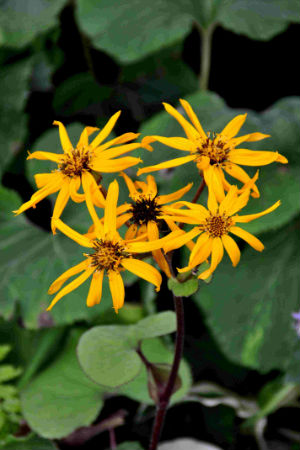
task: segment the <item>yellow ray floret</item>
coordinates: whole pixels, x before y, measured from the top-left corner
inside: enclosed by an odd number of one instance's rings
[[[173,213],[184,223],[191,223],[192,218],[195,226],[192,230],[183,235],[174,238],[166,243],[163,248],[167,252],[180,247],[187,241],[197,236],[199,236],[193,249],[190,254],[188,265],[182,269],[177,269],[181,272],[186,272],[193,269],[211,257],[210,265],[209,269],[199,274],[198,279],[207,279],[214,271],[222,259],[225,249],[232,262],[233,266],[237,265],[240,259],[240,251],[236,243],[229,233],[238,236],[244,240],[257,251],[261,251],[265,248],[260,240],[250,233],[238,226],[239,223],[249,222],[272,212],[280,205],[280,200],[267,209],[259,213],[241,216],[237,214],[248,202],[250,194],[250,188],[247,189],[240,195],[236,186],[232,186],[222,202],[218,202],[212,189],[209,192],[208,205],[207,209],[196,204],[185,202],[180,202],[178,209],[173,208]],[[182,209],[181,206],[185,206],[188,209]]]
[[[199,170],[203,172],[204,179],[209,189],[213,189],[216,197],[219,202],[224,199],[224,191],[230,190],[230,185],[224,176],[224,172],[235,178],[245,184],[249,182],[250,177],[239,165],[252,166],[263,166],[276,161],[284,164],[288,162],[286,158],[277,152],[267,151],[254,151],[236,147],[245,142],[253,142],[262,140],[270,136],[258,132],[236,137],[246,119],[247,114],[239,115],[231,120],[220,133],[205,133],[197,117],[189,103],[181,98],[180,102],[191,123],[182,116],[177,110],[167,103],[164,103],[165,110],[178,121],[186,134],[186,138],[178,137],[148,136],[142,140],[143,146],[149,150],[153,149],[150,144],[156,141],[179,150],[189,153],[191,155],[177,158],[155,165],[139,169],[138,175],[178,166],[193,161]],[[259,191],[254,183],[252,189],[252,197],[259,197]]]
[[[65,127],[61,122],[54,120],[53,124],[58,126],[61,144],[63,150],[62,154],[39,151],[29,154],[28,159],[50,160],[57,164],[57,168],[50,173],[40,174],[35,175],[35,180],[39,190],[32,195],[31,199],[22,205],[15,213],[19,214],[32,207],[49,195],[58,192],[51,223],[53,233],[55,233],[55,220],[59,218],[70,198],[77,203],[85,201],[92,217],[96,218],[95,206],[104,207],[105,199],[93,175],[96,171],[98,180],[102,178],[102,173],[118,172],[141,162],[139,158],[127,156],[119,157],[140,147],[141,143],[127,143],[140,136],[135,133],[126,133],[118,137],[103,143],[112,130],[120,114],[119,110],[109,121],[93,140],[89,144],[89,136],[99,129],[92,127],[85,127],[75,148],[72,144]],[[77,192],[82,185],[83,193]]]
[[[93,238],[82,235],[63,223],[59,218],[55,219],[55,227],[83,247],[89,249],[89,253],[84,253],[85,260],[69,269],[54,281],[50,287],[48,293],[53,294],[57,293],[47,310],[49,310],[63,297],[74,290],[92,276],[90,287],[87,299],[87,306],[91,307],[99,303],[101,299],[102,287],[104,274],[108,276],[113,305],[116,312],[123,306],[125,294],[121,272],[127,270],[153,284],[159,291],[162,279],[161,274],[149,264],[136,258],[138,253],[147,253],[159,249],[169,241],[185,233],[181,230],[177,230],[162,239],[157,239],[150,242],[131,242],[130,240],[122,239],[118,232],[116,223],[119,188],[116,180],[109,185],[105,206],[104,220],[100,221],[95,215],[91,214],[94,224]],[[81,274],[63,288],[64,283],[71,277]]]

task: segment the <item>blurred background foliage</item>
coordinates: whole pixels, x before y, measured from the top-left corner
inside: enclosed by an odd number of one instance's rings
[[[161,102],[166,101],[178,106],[178,98],[183,97],[191,103],[206,130],[219,131],[236,114],[248,112],[243,132],[261,131],[272,136],[262,144],[252,144],[251,148],[277,150],[289,159],[289,166],[273,165],[261,168],[259,182],[261,199],[249,201],[248,212],[261,211],[279,199],[283,204],[277,212],[247,225],[248,229],[262,239],[267,248],[261,255],[246,247],[239,265],[235,270],[225,258],[210,284],[203,283],[192,297],[185,300],[186,320],[185,358],[180,373],[180,386],[168,415],[161,450],[207,450],[206,441],[224,450],[241,449],[300,450],[299,418],[299,328],[290,315],[300,309],[298,292],[299,230],[300,103],[295,48],[299,32],[299,0],[167,0],[1,0],[0,5],[0,196],[0,280],[0,449],[29,450],[110,448],[109,430],[116,429],[118,449],[129,450],[146,448],[154,412],[153,402],[145,388],[150,376],[145,369],[122,387],[107,388],[96,383],[104,373],[90,375],[92,361],[85,361],[85,374],[76,357],[76,346],[81,335],[93,325],[105,331],[107,324],[122,335],[122,347],[111,339],[111,352],[102,353],[90,340],[87,344],[109,366],[114,349],[125,358],[133,352],[127,331],[137,330],[140,319],[152,315],[143,339],[143,350],[150,362],[170,363],[172,359],[172,338],[160,335],[173,332],[168,321],[166,333],[161,333],[162,316],[153,314],[172,309],[172,299],[165,282],[157,298],[151,287],[131,276],[127,277],[126,304],[117,317],[113,312],[108,287],[104,285],[102,305],[89,309],[84,304],[88,286],[82,286],[64,299],[50,313],[44,312],[50,300],[46,292],[52,281],[80,258],[77,245],[59,234],[54,237],[50,234],[52,199],[43,201],[25,215],[14,218],[12,212],[35,191],[33,173],[52,170],[51,162],[26,161],[27,149],[60,152],[58,134],[51,124],[54,119],[65,122],[74,145],[84,125],[101,127],[118,108],[123,111],[114,132],[118,134],[129,131],[170,136],[183,135],[180,126],[164,112]],[[188,165],[156,174],[160,192],[168,193],[193,180],[194,186],[185,198],[192,199],[199,182],[196,168]],[[69,224],[84,233],[90,224],[84,205],[69,205],[62,218]],[[179,152],[156,143],[154,153],[141,152],[145,165],[169,159]],[[121,201],[125,200],[126,189],[121,189]],[[183,437],[191,437],[184,443],[179,440]],[[114,177],[105,177],[107,183]]]

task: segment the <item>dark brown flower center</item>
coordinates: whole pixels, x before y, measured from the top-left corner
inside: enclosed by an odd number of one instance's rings
[[[156,198],[145,198],[138,199],[134,204],[133,202],[131,207],[130,212],[132,212],[133,216],[131,220],[133,224],[134,223],[138,225],[146,224],[150,221],[158,222],[159,221],[158,217],[161,212],[161,206],[157,205]]]
[[[85,255],[91,259],[91,265],[96,267],[98,271],[104,269],[108,270],[117,270],[122,260],[122,259],[131,257],[131,254],[127,252],[125,247],[119,243],[115,243],[109,240],[95,240],[93,245],[94,249],[94,253]]]
[[[208,156],[210,159],[210,165],[219,165],[226,161],[230,148],[226,147],[226,142],[222,141],[218,135],[213,134],[212,139],[209,137],[203,142],[199,145],[198,149],[198,153],[202,156]]]
[[[232,219],[229,217],[223,214],[224,215],[215,214],[217,215],[211,215],[206,219],[204,224],[203,225],[203,229],[208,232],[211,237],[220,237],[228,233],[230,227],[233,223]]]
[[[90,152],[84,149],[78,149],[76,148],[69,154],[64,155],[64,162],[59,165],[59,169],[63,172],[63,174],[69,177],[80,176],[83,171],[91,171],[89,165],[91,158]]]

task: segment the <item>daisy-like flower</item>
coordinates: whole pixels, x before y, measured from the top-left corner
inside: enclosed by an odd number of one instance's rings
[[[152,241],[159,239],[159,234],[163,222],[160,215],[164,214],[164,220],[172,231],[179,229],[174,222],[171,215],[168,215],[168,203],[182,198],[183,195],[191,189],[193,182],[183,188],[167,195],[157,195],[158,193],[156,181],[152,175],[147,175],[147,182],[139,181],[132,181],[128,174],[122,173],[124,179],[128,188],[132,203],[123,205],[119,207],[119,211],[126,212],[117,218],[117,229],[125,223],[130,223],[129,227],[125,235],[125,239],[131,240],[138,236],[145,235],[145,239]],[[153,256],[159,266],[169,278],[171,275],[169,266],[161,250],[160,249],[151,251]]]
[[[123,306],[125,293],[121,272],[127,270],[155,285],[158,292],[162,279],[161,274],[151,265],[133,256],[138,253],[145,253],[160,248],[169,240],[181,235],[183,231],[176,231],[161,239],[154,242],[134,242],[123,240],[117,231],[117,204],[119,188],[116,180],[109,185],[104,214],[104,222],[100,221],[98,217],[93,217],[95,238],[91,239],[77,232],[57,218],[55,224],[57,228],[80,245],[89,249],[89,253],[84,253],[85,259],[65,272],[53,282],[47,293],[52,294],[58,292],[47,309],[49,310],[63,297],[74,290],[92,276],[90,287],[87,299],[87,306],[91,307],[99,303],[101,299],[103,278],[105,273],[107,274],[115,312]],[[61,289],[64,284],[70,277],[82,273],[71,282]]]
[[[39,190],[33,194],[30,200],[25,203],[15,212],[17,215],[32,207],[49,195],[59,191],[54,208],[51,224],[53,233],[55,233],[55,220],[60,217],[70,197],[73,201],[78,202],[86,201],[87,206],[92,217],[96,218],[95,206],[104,207],[105,199],[92,173],[96,172],[101,180],[102,173],[118,172],[141,162],[140,158],[132,157],[118,157],[137,148],[141,147],[141,143],[133,143],[122,145],[137,138],[140,134],[126,133],[105,143],[102,143],[112,130],[121,112],[119,111],[111,117],[108,122],[91,143],[89,143],[89,136],[99,128],[85,127],[75,148],[74,148],[62,122],[54,121],[53,124],[58,126],[63,153],[61,154],[39,151],[29,154],[28,159],[50,160],[57,164],[57,168],[50,173],[35,174],[35,180]],[[82,183],[83,194],[77,192]]]
[[[177,269],[181,272],[185,272],[191,270],[201,264],[211,256],[210,268],[201,273],[198,277],[200,279],[207,279],[214,271],[222,259],[225,249],[234,267],[237,265],[240,259],[240,251],[238,246],[234,240],[229,234],[230,233],[243,239],[257,251],[261,251],[265,248],[260,240],[250,233],[238,226],[239,223],[246,223],[272,212],[280,205],[280,200],[267,209],[259,213],[241,216],[236,213],[248,204],[250,193],[250,187],[239,196],[237,186],[231,186],[227,194],[220,204],[211,189],[209,193],[207,209],[204,206],[187,202],[179,202],[178,207],[183,206],[187,206],[189,210],[174,209],[174,213],[181,222],[198,225],[184,235],[170,241],[163,246],[165,252],[178,248],[197,236],[199,236],[189,258],[188,266],[182,269]]]
[[[237,116],[228,123],[220,133],[205,133],[195,113],[190,105],[187,101],[180,99],[181,104],[189,118],[191,123],[186,120],[177,110],[167,103],[163,103],[166,111],[176,119],[185,131],[187,138],[177,137],[147,136],[141,141],[145,148],[152,149],[150,143],[157,141],[182,151],[190,153],[190,155],[170,160],[156,165],[143,168],[136,173],[139,175],[168,168],[176,167],[194,160],[199,171],[203,171],[205,181],[209,188],[214,190],[217,199],[221,202],[224,198],[224,190],[229,191],[231,184],[225,179],[224,172],[235,178],[245,184],[249,182],[250,177],[239,165],[252,166],[261,166],[269,164],[275,161],[282,163],[288,163],[287,159],[277,152],[265,151],[254,151],[236,147],[245,142],[252,142],[261,140],[270,136],[258,132],[236,137],[246,119],[247,114]],[[255,184],[252,186],[252,197],[259,197],[259,192]]]

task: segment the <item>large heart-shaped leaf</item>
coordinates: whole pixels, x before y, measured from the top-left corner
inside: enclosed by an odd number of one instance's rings
[[[262,239],[265,246],[264,252],[260,254],[248,247],[244,253],[237,268],[231,268],[223,261],[217,269],[212,284],[204,286],[194,298],[197,303],[203,308],[207,316],[207,322],[221,348],[231,361],[265,372],[274,369],[285,371],[296,377],[300,357],[299,350],[299,339],[293,326],[292,312],[298,310],[299,287],[297,274],[298,270],[297,262],[299,258],[299,242],[297,228],[297,223],[293,223],[286,228],[281,229],[276,233],[264,235]]]
[[[175,313],[169,311],[147,317],[136,324],[129,326],[101,326],[95,327],[86,332],[80,340],[78,347],[78,358],[81,365],[86,374],[93,380],[101,385],[113,388],[120,386],[130,381],[137,376],[142,367],[142,361],[136,350],[141,340],[159,336],[173,332],[176,328]]]
[[[31,428],[41,436],[47,438],[61,438],[66,436],[73,432],[77,428],[90,425],[96,418],[103,404],[102,397],[103,393],[97,385],[87,378],[77,362],[76,353],[76,347],[79,337],[82,332],[78,330],[73,330],[65,347],[59,356],[50,366],[34,379],[32,383],[22,392],[21,397],[22,408],[24,416]]]

